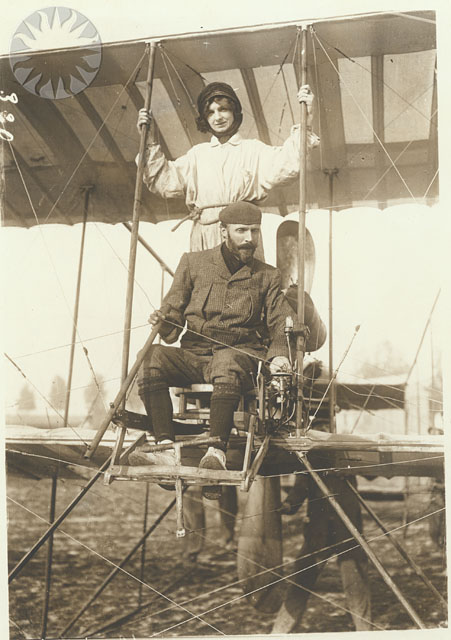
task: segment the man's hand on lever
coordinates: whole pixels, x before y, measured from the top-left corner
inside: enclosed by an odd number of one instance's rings
[[[149,316],[148,321],[152,326],[154,326],[161,322],[165,320],[166,317],[164,313],[163,314],[161,310],[156,310]]]
[[[271,361],[269,365],[271,375],[279,373],[291,373],[291,366],[289,361],[287,357],[283,356],[275,356]]]
[[[165,321],[172,308],[170,304],[165,303],[160,309],[156,310],[149,316],[148,321],[152,326],[154,326]]]

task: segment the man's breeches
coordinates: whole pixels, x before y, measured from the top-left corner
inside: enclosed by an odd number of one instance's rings
[[[211,435],[220,437],[222,443],[219,447],[225,449],[232,425],[234,411],[238,403],[240,394],[252,388],[252,374],[257,370],[257,359],[248,354],[231,348],[217,349],[210,355],[198,355],[185,349],[155,345],[150,348],[142,366],[138,382],[139,394],[146,408],[158,440],[174,438],[172,422],[172,407],[168,390],[170,386],[188,386],[194,383],[213,383],[213,392],[211,402]]]
[[[239,387],[242,391],[246,391],[253,387],[252,375],[257,369],[257,361],[255,357],[237,350],[227,348],[215,350],[212,355],[198,355],[185,349],[160,345],[153,345],[149,350],[141,369],[138,383],[140,390],[146,387],[151,378],[157,377],[162,378],[171,386],[188,386],[194,383],[230,384]]]

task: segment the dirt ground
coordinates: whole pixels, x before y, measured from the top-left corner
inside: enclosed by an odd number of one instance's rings
[[[141,551],[137,552],[70,630],[67,637],[128,638],[213,635],[266,634],[270,632],[274,616],[257,611],[249,602],[237,581],[236,550],[225,547],[215,507],[207,507],[207,522],[205,530],[189,534],[204,536],[204,547],[194,563],[187,555],[186,540],[176,539],[174,510],[164,519],[147,540],[144,568],[141,579]],[[142,534],[145,508],[145,484],[118,482],[106,487],[99,481],[65,521],[54,539],[54,556],[47,638],[60,638],[64,629],[110,572],[133,547]],[[45,530],[49,509],[50,481],[25,479],[11,476],[8,483],[8,536],[10,569],[14,566]],[[44,546],[10,585],[10,639],[40,638],[45,568],[47,551]],[[398,533],[399,539],[439,591],[446,597],[445,557],[429,536],[429,518],[422,517],[431,511],[427,486],[414,487],[408,502],[407,520],[415,522]],[[300,632],[340,632],[354,630],[351,618],[341,607],[346,607],[336,562],[330,559],[314,588],[322,598],[311,596]],[[446,627],[445,616],[436,598],[400,557],[386,537],[379,537],[370,544],[395,582],[429,628]],[[416,626],[372,566],[370,570],[373,617],[376,629],[412,629]],[[292,561],[299,552],[302,542],[302,510],[294,516],[284,516],[284,562]],[[382,501],[369,503],[389,529],[400,527],[406,514],[404,501]],[[146,526],[153,523],[175,495],[152,485]],[[60,513],[86,482],[60,479],[58,485],[56,514]],[[380,534],[374,523],[365,517],[364,530],[367,540]],[[104,630],[106,624],[129,614],[128,620]]]

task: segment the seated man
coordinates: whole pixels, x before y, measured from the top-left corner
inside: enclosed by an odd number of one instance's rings
[[[209,448],[200,463],[200,468],[226,469],[226,449],[240,395],[253,388],[259,361],[270,361],[271,370],[290,367],[287,341],[284,331],[286,318],[296,316],[280,289],[279,270],[254,258],[260,232],[261,212],[256,205],[246,202],[238,202],[227,206],[220,213],[222,244],[210,250],[183,254],[177,269],[172,285],[163,302],[162,310],[151,314],[149,322],[154,325],[161,321],[160,335],[168,344],[176,342],[186,323],[187,330],[182,337],[180,348],[157,345],[151,346],[143,363],[139,383],[139,392],[151,421],[157,443],[169,443],[174,441],[172,410],[169,387],[207,382],[213,384],[210,411],[210,435],[220,437],[220,444]],[[147,461],[170,463],[175,461],[174,452],[170,450],[162,454],[147,453]],[[205,486],[202,494],[209,499],[219,499],[221,487]],[[269,335],[269,348],[264,343],[262,335]]]

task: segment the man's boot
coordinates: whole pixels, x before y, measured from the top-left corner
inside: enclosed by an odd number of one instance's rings
[[[218,470],[226,470],[226,450],[231,430],[233,426],[233,416],[239,401],[241,391],[239,387],[235,385],[222,383],[214,384],[214,389],[212,394],[210,408],[210,437],[220,436],[221,442],[213,447],[209,447],[206,453],[199,463],[199,468]],[[202,491],[204,497],[211,500],[219,500],[223,488],[219,485],[205,485]]]

